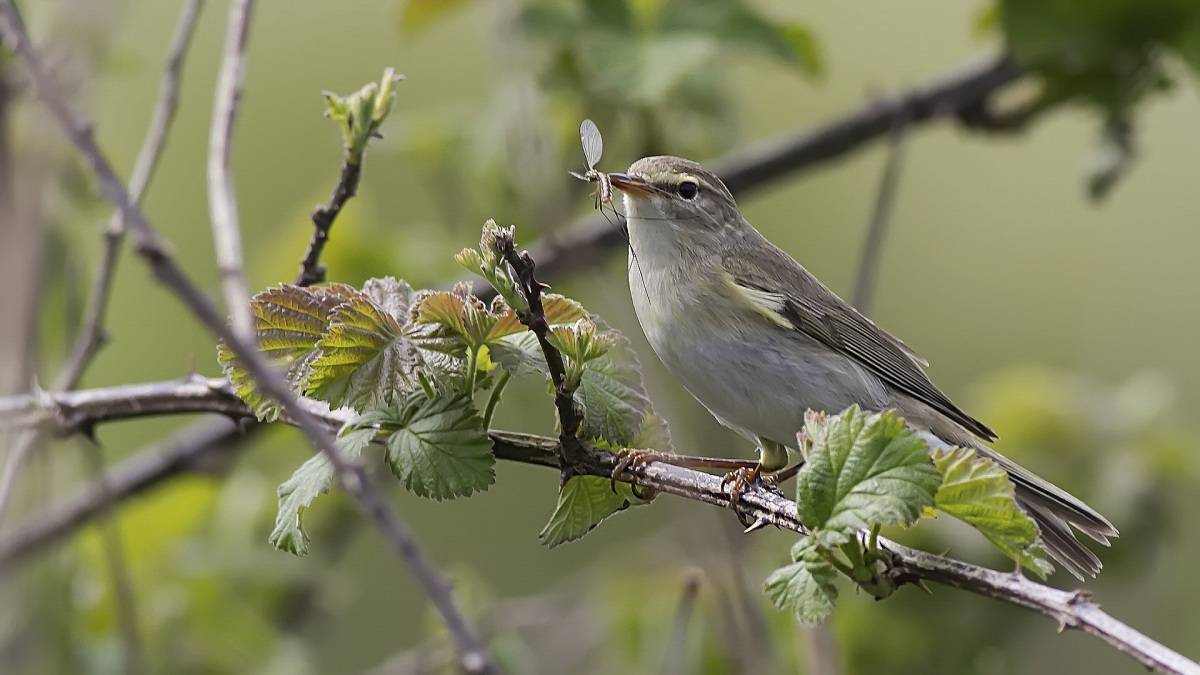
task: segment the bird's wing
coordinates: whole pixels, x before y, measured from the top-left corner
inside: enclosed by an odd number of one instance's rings
[[[765,314],[778,324],[800,332],[851,359],[890,386],[926,404],[984,440],[993,441],[998,437],[991,429],[959,408],[932,383],[921,367],[924,360],[895,337],[877,326],[843,301],[784,252],[768,244],[769,252],[765,254],[778,259],[756,263],[736,254],[726,256],[722,263],[735,286]],[[776,272],[769,276],[763,271],[764,267]]]

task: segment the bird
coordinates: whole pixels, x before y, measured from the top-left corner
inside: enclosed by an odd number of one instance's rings
[[[648,156],[633,163],[626,172],[607,174],[613,188],[622,192],[630,248],[628,278],[634,310],[647,340],[668,371],[720,422],[756,444],[760,454],[750,475],[777,473],[788,465],[788,449],[799,450],[797,435],[803,428],[806,409],[835,413],[854,405],[870,411],[894,410],[932,448],[969,447],[998,464],[1012,480],[1016,502],[1038,526],[1048,555],[1076,577],[1095,576],[1103,566],[1097,555],[1076,537],[1072,527],[1105,546],[1118,532],[1111,522],[1081,500],[996,452],[988,443],[997,440],[997,433],[959,407],[934,385],[922,367],[929,364],[913,350],[845,302],[786,252],[774,245],[744,218],[729,190],[717,176],[694,161],[672,156]]]

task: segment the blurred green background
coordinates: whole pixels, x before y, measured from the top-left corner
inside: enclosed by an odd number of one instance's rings
[[[905,89],[1003,47],[993,7],[987,2],[799,3],[778,0],[749,3],[756,15],[806,31],[791,54],[695,33],[660,45],[649,30],[637,35],[651,65],[627,58],[629,41],[602,20],[605,2],[259,2],[233,161],[252,290],[292,279],[310,233],[309,211],[331,191],[341,159],[337,127],[321,117],[323,89],[348,94],[392,65],[406,76],[383,139],[371,145],[359,194],[338,220],[326,256],[332,282],[395,275],[421,288],[460,278],[451,254],[476,241],[484,218],[516,224],[520,242],[551,236],[591,210],[588,189],[564,174],[583,165],[575,129],[584,115],[599,121],[608,149],[599,168],[615,172],[652,149],[704,160],[836,118],[875,95]],[[1195,270],[1200,241],[1200,108],[1195,77],[1170,54],[1163,66],[1178,84],[1134,107],[1136,162],[1103,201],[1089,201],[1082,178],[1104,114],[1081,100],[1056,107],[1017,134],[982,135],[940,122],[910,133],[871,316],[931,360],[931,375],[947,393],[1002,434],[1001,451],[1089,501],[1123,531],[1090,589],[1106,610],[1195,659],[1200,593],[1189,577],[1200,548],[1196,410],[1200,403],[1200,277]],[[686,580],[701,579],[682,672],[819,672],[813,646],[833,637],[847,672],[1141,672],[1136,664],[1080,633],[1057,634],[1050,621],[952,589],[904,590],[882,604],[846,592],[828,631],[809,631],[772,609],[758,589],[769,570],[784,561],[791,537],[775,531],[742,536],[730,513],[668,498],[616,517],[579,542],[547,551],[535,537],[554,505],[553,472],[502,463],[488,493],[449,504],[421,500],[379,480],[433,555],[453,573],[464,601],[496,635],[494,647],[513,672],[659,672]],[[439,667],[441,632],[406,571],[339,495],[324,499],[310,512],[314,553],[300,561],[267,546],[276,487],[312,450],[295,431],[280,427],[258,437],[226,475],[183,477],[122,506],[118,520],[149,672],[319,672],[423,672],[421,658]],[[93,116],[101,146],[127,176],[146,128],[180,1],[39,0],[22,4],[33,32],[82,63],[75,100]],[[98,529],[91,527],[3,579],[0,637],[6,672],[122,672],[120,631]],[[840,294],[849,294],[887,148],[878,143],[794,179],[785,179],[740,200],[746,217]],[[36,105],[25,97],[13,133],[19,161],[59,163],[63,171],[39,187],[49,229],[38,342],[43,383],[52,380],[63,351],[71,303],[99,254],[98,230],[110,211]],[[145,207],[190,272],[217,296],[205,187],[205,151],[227,5],[206,6],[184,74],[182,108]],[[131,257],[121,266],[110,314],[112,339],[83,381],[87,388],[218,372],[212,337]],[[606,265],[552,283],[630,335],[642,357],[652,398],[672,426],[676,448],[695,454],[749,457],[750,447],[717,424],[663,371],[642,338],[628,301],[622,250]],[[48,444],[23,477],[12,523],[78,488],[87,478],[78,440]],[[999,567],[1009,564],[967,529],[939,523],[898,535],[919,546]],[[524,382],[510,390],[498,416],[500,428],[547,433],[554,419],[543,388]],[[107,461],[116,462],[191,419],[112,424],[98,430]],[[713,12],[725,2],[630,2],[640,20]]]

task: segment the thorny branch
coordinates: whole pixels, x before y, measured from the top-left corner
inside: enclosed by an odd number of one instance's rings
[[[138,236],[137,252],[148,261],[159,281],[175,294],[207,328],[228,344],[250,373],[261,390],[279,402],[283,410],[327,458],[339,482],[374,523],[397,554],[407,565],[437,610],[459,649],[462,669],[470,673],[496,673],[494,662],[477,634],[455,604],[449,583],[415,540],[408,527],[391,509],[360,467],[348,461],[339,453],[327,428],[303,406],[280,373],[270,366],[251,340],[228,327],[209,300],[177,263],[157,231],[133,201],[95,141],[92,127],[71,110],[50,78],[12,1],[0,0],[0,29],[30,72],[31,80],[41,98],[70,141],[84,157],[94,174],[105,197],[120,209],[124,218]]]
[[[1104,612],[1086,591],[1061,591],[1010,572],[1000,572],[912,549],[880,537],[880,545],[891,554],[889,576],[897,585],[929,581],[951,586],[1031,610],[1054,620],[1061,629],[1077,629],[1092,635],[1155,672],[1200,675],[1200,666]],[[64,434],[75,433],[83,420],[90,420],[85,426],[143,415],[220,411],[234,419],[252,417],[252,411],[242,403],[239,410],[228,384],[222,379],[189,378],[180,380],[84,391],[0,399],[0,419],[28,425],[39,421]],[[733,506],[719,476],[653,461],[630,480],[634,485],[736,511],[747,519],[804,534],[795,503],[774,490],[755,485],[748,487]],[[95,506],[76,502],[69,505],[74,518],[63,518],[63,507],[49,509],[50,516],[37,517],[0,542],[0,569],[5,569],[49,541],[48,526],[60,537],[87,520]],[[493,453],[498,459],[562,469],[559,440],[532,435],[492,431]],[[164,476],[178,471],[179,466],[200,456],[190,454],[165,460],[135,457],[110,472],[108,483],[115,499],[123,499],[157,481],[146,470],[136,470],[135,462],[157,462]],[[584,446],[584,458],[570,467],[575,474],[610,477],[618,458],[615,454]],[[330,431],[344,423],[346,412],[332,412],[320,402],[302,399],[298,403]]]
[[[541,295],[546,286],[535,278],[535,262],[527,252],[517,253],[511,232],[503,231],[496,235],[497,247],[510,267],[529,306],[528,310],[518,311],[518,317],[536,336],[548,367],[554,387],[554,402],[560,425],[559,439],[563,460],[563,483],[569,478],[573,465],[586,456],[586,451],[577,434],[582,422],[581,415],[575,404],[572,392],[568,390],[566,373],[562,354],[548,341],[549,327],[544,312]]]

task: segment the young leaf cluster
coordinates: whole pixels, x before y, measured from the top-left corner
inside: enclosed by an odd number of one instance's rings
[[[518,314],[529,310],[496,246],[496,233],[513,234],[488,222],[478,250],[466,249],[456,259],[495,285],[500,295],[486,304],[461,283],[449,291],[418,290],[393,278],[368,280],[361,290],[342,284],[306,287],[285,284],[259,293],[250,301],[259,349],[287,372],[288,380],[297,393],[355,413],[338,433],[337,446],[354,461],[373,440],[383,446],[385,463],[404,486],[415,494],[440,500],[466,496],[486,489],[496,480],[487,429],[504,387],[512,376],[534,375],[549,381],[549,371],[539,341]],[[641,380],[640,367],[626,339],[586,312],[577,302],[553,293],[540,296],[549,342],[561,352],[567,372],[566,385],[581,413],[580,437],[602,447],[620,448],[642,440],[669,451],[666,425],[653,415]],[[334,468],[319,455],[304,463],[279,489],[279,513],[270,540],[275,547],[302,555],[309,545],[300,517],[317,496],[330,490]],[[541,537],[551,545],[580,537],[609,515],[640,501],[624,486],[618,495],[604,480],[605,495],[578,478],[563,489],[557,511]],[[259,392],[246,369],[223,343],[217,357],[239,396],[265,421],[279,416],[279,405]],[[474,404],[478,394],[492,390],[482,414]]]
[[[390,112],[395,100],[394,85],[403,78],[388,67],[384,73],[379,83],[369,83],[356,92],[344,97],[331,92],[323,92],[326,102],[325,116],[341,124],[343,136],[343,141],[347,162],[356,165],[360,163],[368,141],[373,137],[380,137],[379,128]]]
[[[887,575],[886,556],[876,542],[881,527],[891,525],[909,526],[939,510],[971,524],[1008,555],[1042,576],[1052,571],[1040,542],[1037,527],[1014,502],[1012,485],[1006,473],[992,461],[969,449],[954,448],[934,452],[892,411],[869,415],[853,406],[837,416],[808,413],[803,441],[806,462],[797,475],[797,504],[800,521],[810,531],[791,549],[791,563],[773,572],[765,583],[765,592],[778,607],[794,612],[805,623],[819,622],[832,612],[837,594],[835,580],[839,572],[880,600],[894,592],[896,585]]]
[[[483,422],[472,401],[475,393],[494,384],[478,361],[433,349],[421,338],[429,332],[417,317],[447,303],[442,294],[416,291],[404,282],[388,278],[369,280],[361,290],[340,284],[318,287],[284,285],[261,292],[251,300],[259,349],[286,369],[288,380],[298,393],[325,402],[332,408],[351,408],[356,414],[338,434],[337,446],[350,459],[356,459],[369,442],[377,439],[386,445],[386,463],[407,488],[420,495],[440,499],[464,496],[486,489],[494,480],[493,458]],[[279,511],[271,542],[277,547],[298,554],[306,553],[308,541],[301,524],[301,514],[317,495],[329,491],[334,470],[324,457],[314,457],[301,466],[279,489]],[[262,420],[278,417],[279,406],[259,393],[241,363],[224,344],[218,346],[218,358],[237,391]],[[466,326],[470,318],[465,307],[477,308],[461,287],[446,295],[458,303],[458,315],[443,313],[443,319],[455,326]],[[444,342],[460,336],[450,330]]]

